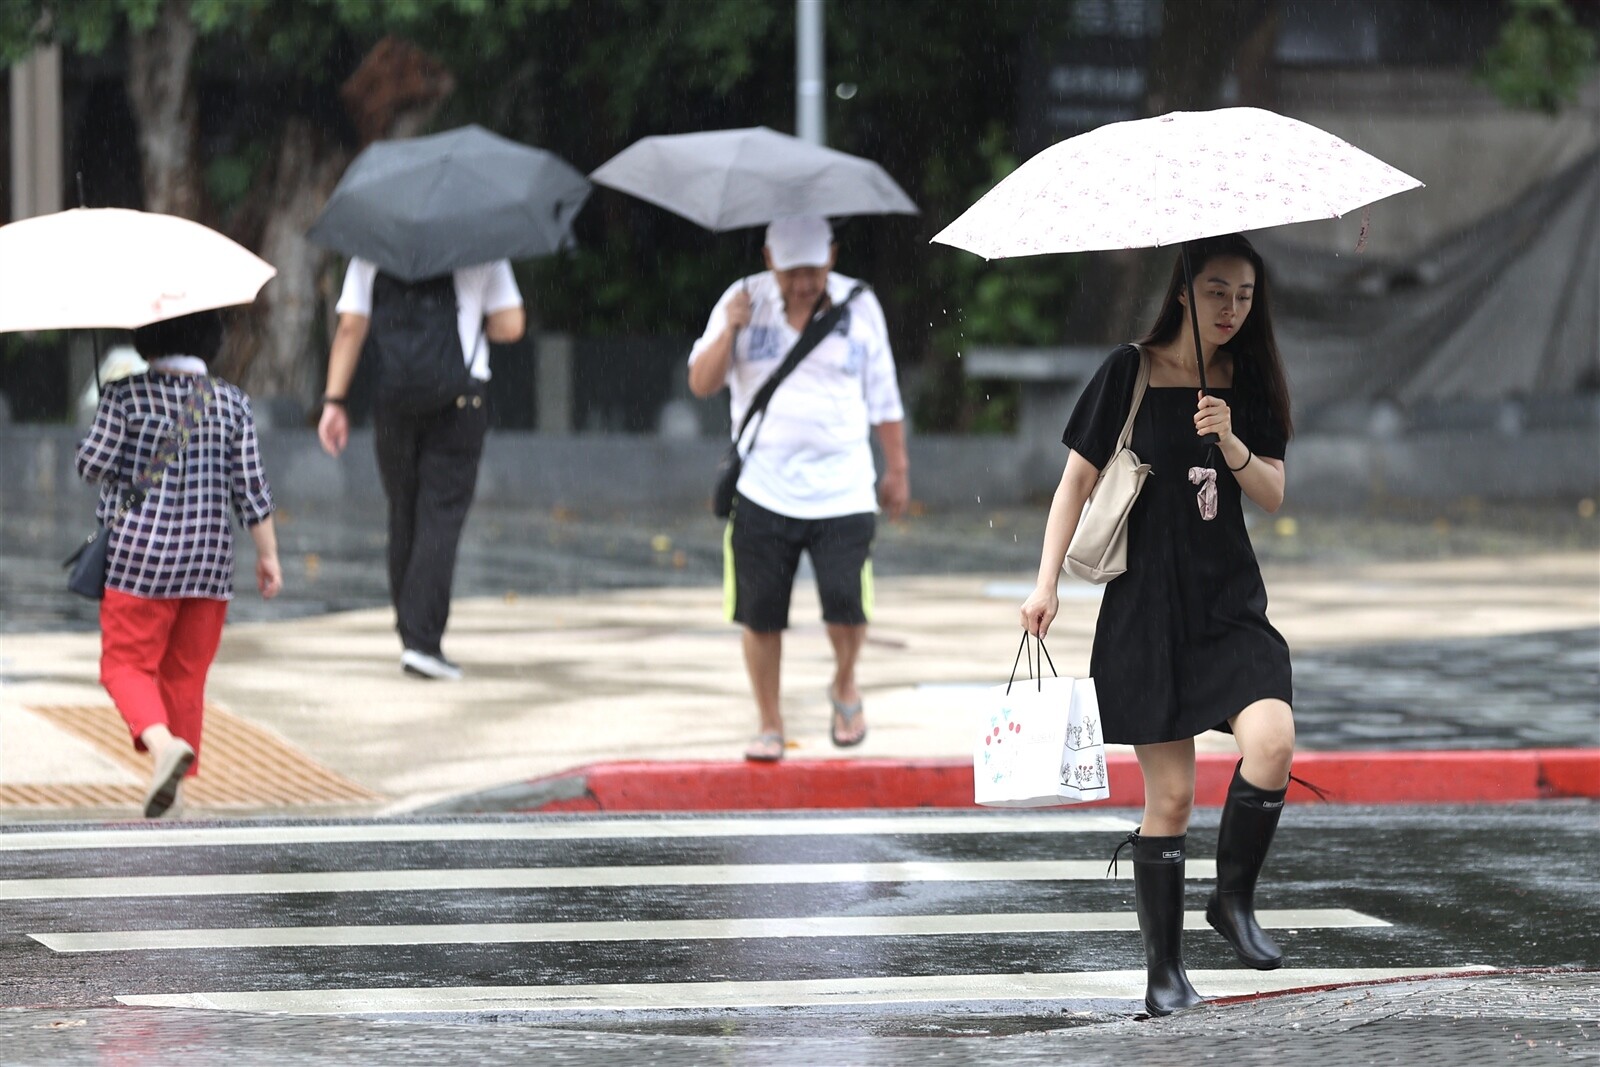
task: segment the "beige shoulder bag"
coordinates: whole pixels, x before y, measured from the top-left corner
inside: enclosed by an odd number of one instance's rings
[[[1064,565],[1072,574],[1094,584],[1105,584],[1127,571],[1127,525],[1131,511],[1151,468],[1142,463],[1130,447],[1134,423],[1149,382],[1150,368],[1148,356],[1140,349],[1140,360],[1129,411],[1118,440],[1117,450],[1101,472],[1096,485],[1091,492],[1070,542]]]

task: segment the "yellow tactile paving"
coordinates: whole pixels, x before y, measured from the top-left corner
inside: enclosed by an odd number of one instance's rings
[[[210,809],[311,806],[374,802],[382,797],[320,765],[272,733],[214,706],[208,705],[200,775],[185,782],[182,802],[191,809]],[[150,770],[149,756],[133,751],[124,721],[110,705],[27,705],[27,710],[88,743],[142,779]],[[137,807],[143,801],[144,785],[86,784],[0,784],[0,808],[102,808]]]

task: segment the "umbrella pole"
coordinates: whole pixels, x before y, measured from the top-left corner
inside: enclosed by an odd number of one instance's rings
[[[1188,306],[1201,394],[1205,395],[1207,391],[1205,363],[1198,322],[1198,314],[1194,280],[1194,273],[1187,245],[1185,241],[1180,247],[1188,296]],[[1214,444],[1220,440],[1217,434],[1209,433],[1201,438],[1205,443]]]
[[[1198,324],[1198,319],[1193,270],[1186,241],[1180,245],[1188,297],[1188,306],[1201,392],[1205,392],[1207,388],[1206,383],[1204,359]]]
[[[96,400],[98,401],[103,391],[99,370],[102,360],[99,334],[97,329],[90,329],[93,351],[93,371],[96,387]],[[80,208],[87,208],[82,171],[78,170],[75,176]]]

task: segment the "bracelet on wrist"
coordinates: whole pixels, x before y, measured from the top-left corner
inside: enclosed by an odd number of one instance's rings
[[[1248,450],[1247,451],[1247,457],[1244,463],[1237,467],[1228,466],[1228,469],[1232,472],[1236,473],[1246,468],[1250,463],[1253,458],[1253,452]]]
[[[344,397],[340,396],[325,395],[321,399],[322,405],[330,405],[345,406],[346,401]]]

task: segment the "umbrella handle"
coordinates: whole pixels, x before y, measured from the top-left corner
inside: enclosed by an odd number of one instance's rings
[[[1188,304],[1201,394],[1207,395],[1207,387],[1203,352],[1198,321],[1198,314],[1194,282],[1194,274],[1186,241],[1180,247],[1188,296]],[[1202,436],[1203,443],[1216,444],[1219,440],[1218,435],[1211,433]]]

